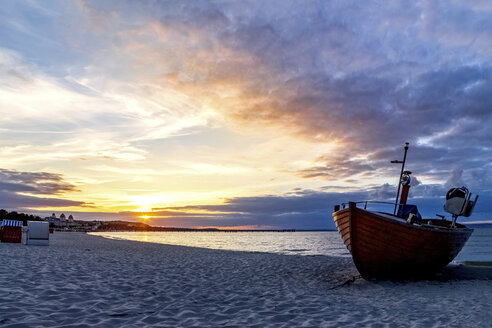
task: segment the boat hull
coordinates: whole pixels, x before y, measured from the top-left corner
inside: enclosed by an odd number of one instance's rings
[[[345,245],[352,255],[355,266],[364,278],[374,278],[385,279],[409,277],[420,277],[427,276],[440,271],[456,257],[474,230],[458,224],[456,228],[448,227],[449,221],[435,220],[429,220],[432,225],[425,224],[421,225],[410,224],[403,220],[391,215],[373,212],[358,208],[352,203],[348,208],[334,212],[333,216],[335,223]]]

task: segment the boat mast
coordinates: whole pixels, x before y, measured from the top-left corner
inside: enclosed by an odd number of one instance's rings
[[[404,151],[404,156],[402,161],[396,160],[391,161],[391,163],[393,163],[402,164],[401,171],[399,179],[397,191],[395,204],[394,211],[394,215],[396,215],[396,210],[398,205],[400,190],[402,177],[403,175],[405,164],[407,153],[409,147],[409,143],[407,142],[405,142]]]

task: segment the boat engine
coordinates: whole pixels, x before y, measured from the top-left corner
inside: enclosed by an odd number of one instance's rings
[[[478,195],[476,195],[474,201],[470,200],[472,194],[468,190],[465,186],[461,187],[452,188],[447,192],[446,197],[446,202],[444,206],[444,210],[449,213],[452,214],[454,218],[461,216],[469,217],[472,213],[474,207],[478,199]]]

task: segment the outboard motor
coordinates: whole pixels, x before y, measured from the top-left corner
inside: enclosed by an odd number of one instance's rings
[[[444,210],[449,213],[453,215],[453,227],[455,224],[457,216],[462,216],[469,217],[472,213],[474,207],[478,199],[478,194],[472,202],[470,199],[472,194],[468,190],[465,186],[462,187],[452,188],[447,192],[446,197],[446,202],[444,206]]]

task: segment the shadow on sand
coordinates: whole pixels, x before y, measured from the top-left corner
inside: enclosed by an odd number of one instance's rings
[[[419,277],[407,277],[383,279],[371,278],[365,280],[373,282],[383,282],[387,281],[395,283],[403,283],[425,281],[450,282],[459,281],[483,280],[482,281],[492,280],[492,262],[466,262],[462,264],[450,264],[441,272]],[[335,286],[334,289],[349,285],[355,281],[363,278],[359,275],[352,275],[342,284]]]
[[[454,265],[448,265],[445,270],[436,276],[436,280],[442,281],[465,280],[492,280],[492,262],[465,262],[464,264]]]

